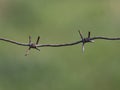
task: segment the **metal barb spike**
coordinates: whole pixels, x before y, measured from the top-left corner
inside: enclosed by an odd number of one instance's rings
[[[29,36],[29,45],[31,42],[31,36]]]
[[[88,38],[90,38],[90,32],[88,32]]]
[[[39,35],[36,42],[37,45],[39,43],[40,37]]]
[[[29,55],[29,52],[31,48],[29,47],[26,52],[25,56]]]
[[[78,31],[80,36],[82,40],[82,52],[84,53],[85,48],[84,47],[85,42],[81,32],[79,31],[81,30]]]
[[[40,51],[40,49],[36,47],[35,49],[39,51]]]
[[[92,40],[90,42],[94,43],[96,41]]]
[[[82,44],[82,53],[84,53],[85,47],[84,49],[84,44]]]
[[[80,36],[82,40],[84,39],[81,32],[80,31],[79,29],[78,31]]]

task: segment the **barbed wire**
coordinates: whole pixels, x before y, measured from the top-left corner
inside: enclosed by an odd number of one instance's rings
[[[25,56],[27,56],[29,53],[30,49],[35,49],[40,51],[39,47],[58,47],[71,46],[76,45],[82,43],[82,50],[84,53],[84,44],[90,42],[95,42],[93,41],[97,39],[108,40],[120,40],[120,38],[116,37],[117,38],[110,38],[101,36],[91,37],[90,38],[91,33],[89,32],[88,31],[88,35],[85,39],[83,36],[81,32],[79,31],[78,31],[81,38],[79,41],[77,41],[69,43],[55,44],[39,44],[40,38],[40,36],[38,36],[37,41],[35,43],[31,41],[31,36],[29,36],[29,42],[27,43],[23,43],[12,40],[11,40],[4,38],[0,38],[0,40],[14,44],[22,46],[28,46],[29,47],[26,52]]]

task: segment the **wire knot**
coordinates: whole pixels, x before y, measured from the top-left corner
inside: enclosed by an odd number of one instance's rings
[[[38,49],[37,46],[38,45],[40,38],[40,36],[38,36],[36,43],[33,43],[31,40],[31,36],[29,36],[29,47],[26,52],[25,56],[27,56],[29,53],[30,49],[32,49],[32,48],[37,50],[40,51],[39,47]]]
[[[29,43],[29,48],[36,48],[36,44],[35,43],[31,43],[30,45]]]
[[[84,44],[89,42],[93,42],[95,41],[91,40],[90,35],[92,33],[88,32],[88,37],[86,38],[84,38],[81,32],[79,31],[81,30],[78,31],[80,36],[82,40],[82,52],[84,52]]]
[[[84,44],[88,42],[91,42],[90,38],[83,38],[82,41]]]

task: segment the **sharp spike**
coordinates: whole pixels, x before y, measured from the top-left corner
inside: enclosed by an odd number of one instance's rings
[[[34,48],[39,51],[41,50],[38,48]]]
[[[78,31],[80,36],[82,40],[84,39],[81,32],[80,31],[79,29]]]
[[[88,32],[88,38],[90,38],[90,32]]]
[[[84,44],[82,44],[82,51],[84,54],[85,47],[84,49]]]
[[[31,36],[29,36],[29,45],[31,42]]]
[[[40,37],[39,35],[36,42],[37,45],[39,43]]]
[[[26,52],[25,56],[29,55],[29,52],[31,48],[29,47]]]

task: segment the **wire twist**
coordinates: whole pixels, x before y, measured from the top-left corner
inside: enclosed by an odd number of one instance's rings
[[[29,42],[27,43],[23,43],[11,40],[3,38],[0,38],[1,41],[3,41],[18,45],[23,46],[28,46],[29,47],[26,52],[25,56],[27,56],[28,55],[30,50],[32,49],[36,49],[36,50],[40,51],[39,47],[58,47],[71,46],[76,45],[82,43],[82,52],[84,52],[84,47],[85,43],[91,42],[95,42],[93,41],[98,39],[107,40],[120,40],[120,38],[111,38],[100,36],[94,37],[90,37],[91,33],[89,32],[88,31],[88,35],[85,39],[83,36],[81,32],[79,31],[78,31],[81,38],[79,41],[77,41],[69,43],[55,44],[39,44],[40,38],[40,37],[39,35],[35,43],[34,44],[31,40],[31,36],[29,36]]]

